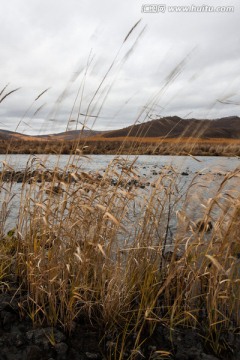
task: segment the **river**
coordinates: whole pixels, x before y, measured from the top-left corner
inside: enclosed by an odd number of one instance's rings
[[[175,213],[181,210],[184,202],[185,211],[191,214],[192,220],[195,221],[202,216],[205,204],[216,195],[218,188],[228,173],[240,168],[240,158],[220,157],[212,157],[168,156],[140,156],[121,156],[121,158],[126,160],[130,163],[136,160],[134,164],[134,170],[143,182],[150,182],[152,185],[164,171],[168,173],[170,177],[174,175],[176,179],[176,186],[182,194],[188,190],[188,203],[186,207],[186,196],[178,203],[174,209]],[[6,166],[16,170],[23,170],[28,166],[38,167],[40,163],[47,169],[61,168],[62,169],[70,163],[81,169],[79,171],[103,173],[108,165],[117,156],[111,155],[100,155],[76,156],[72,158],[68,155],[40,155],[36,156],[22,155],[0,155],[0,172]],[[5,228],[5,232],[16,225],[17,220],[22,184],[13,184],[9,193],[5,191],[6,187],[2,183],[2,190],[0,194],[0,221],[3,222],[5,207],[5,200],[13,197],[10,203],[9,209],[9,213]],[[240,184],[238,176],[234,176],[225,186],[224,191],[236,198],[240,193]],[[139,189],[139,193],[146,199],[151,193],[152,186]],[[172,216],[170,226],[170,236],[176,228],[176,216]],[[213,217],[217,218],[219,211],[213,212]],[[191,190],[188,189],[191,183]]]

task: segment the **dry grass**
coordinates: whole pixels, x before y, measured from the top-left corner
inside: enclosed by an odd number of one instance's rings
[[[187,155],[189,154],[197,156],[240,156],[240,141],[237,139],[208,139],[186,138],[175,139],[165,138],[134,138],[129,137],[125,138],[106,138],[96,136],[80,140],[81,141],[68,141],[32,140],[22,141],[12,140],[9,146],[9,141],[2,141],[0,145],[0,153],[5,154],[9,153],[18,154],[71,154],[75,153],[76,149],[80,148],[84,154],[125,154],[148,155]]]
[[[239,180],[239,171],[227,175],[216,190],[214,198],[205,203],[203,219],[206,228],[199,232],[187,210],[194,185],[194,179],[188,190],[178,215],[178,227],[172,248],[173,254],[167,261],[165,256],[169,217],[174,215],[181,195],[177,191],[177,174],[162,173],[148,195],[143,195],[140,191],[127,185],[136,175],[132,165],[117,158],[106,170],[103,177],[83,173],[69,164],[65,171],[71,171],[71,176],[77,182],[59,183],[57,169],[54,181],[38,184],[32,179],[31,184],[23,183],[22,188],[18,222],[15,232],[1,238],[0,280],[5,289],[8,285],[8,278],[14,274],[21,289],[26,289],[28,296],[19,306],[32,320],[34,324],[59,324],[67,331],[71,331],[74,322],[82,318],[99,326],[106,335],[112,334],[113,349],[109,358],[122,359],[129,338],[134,338],[133,350],[140,351],[144,336],[152,334],[156,326],[161,325],[173,330],[180,326],[195,327],[208,341],[217,354],[224,350],[218,337],[226,332],[236,330],[240,327],[239,308],[239,265],[240,241],[239,237],[240,211],[239,192],[234,193],[228,186],[229,182]],[[5,214],[12,199],[8,199],[2,209],[2,229],[4,228]],[[217,212],[211,234],[206,235],[208,221],[213,222],[213,214]],[[117,186],[111,186],[112,176],[117,180]],[[141,214],[133,220],[134,211]]]

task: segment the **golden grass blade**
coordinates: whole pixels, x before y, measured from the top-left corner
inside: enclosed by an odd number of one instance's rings
[[[205,255],[212,263],[218,270],[220,272],[225,273],[225,271],[221,264],[220,264],[216,258],[212,256],[207,254],[208,255]]]
[[[111,220],[118,226],[120,225],[120,222],[115,218],[117,217],[115,217],[111,214],[108,212],[107,211],[104,215],[104,218],[109,218]]]

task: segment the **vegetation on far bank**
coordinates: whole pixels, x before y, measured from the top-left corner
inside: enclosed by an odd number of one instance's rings
[[[150,155],[178,155],[213,156],[240,156],[240,140],[236,139],[225,139],[217,138],[207,139],[185,138],[174,139],[126,137],[128,138],[110,138],[106,139],[99,136],[95,136],[76,141],[27,140],[29,141],[12,140],[8,141],[3,139],[0,143],[0,154],[5,154],[9,153],[16,154],[72,154],[81,149],[82,154],[119,154]]]

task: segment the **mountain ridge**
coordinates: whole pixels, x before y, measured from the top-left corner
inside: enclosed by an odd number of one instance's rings
[[[100,131],[86,130],[72,130],[64,132],[50,134],[42,135],[29,135],[7,130],[0,129],[0,140],[11,140],[11,139],[27,141],[32,140],[30,141],[38,140],[36,141],[43,140],[58,140],[56,141],[63,140],[75,140],[79,138],[80,137],[81,139],[87,137],[94,136],[102,134],[102,132]]]
[[[134,137],[138,137],[142,138],[146,137],[151,138],[171,138],[188,137],[205,139],[210,138],[240,139],[240,117],[236,116],[232,116],[209,120],[211,119],[184,119],[177,116],[168,116],[138,124],[134,124],[130,126],[116,130],[106,131],[80,130],[74,130],[52,134],[40,135],[27,135],[6,130],[0,130],[0,140],[4,140],[41,141],[70,141],[96,137],[102,140],[111,138]]]
[[[177,116],[173,116],[171,117],[166,117],[131,126],[125,128],[104,133],[104,138],[123,137],[127,136],[134,137],[157,137],[172,138],[185,137],[208,138],[229,138],[240,139],[240,118],[237,116],[233,116],[209,120],[210,119],[183,119]]]

